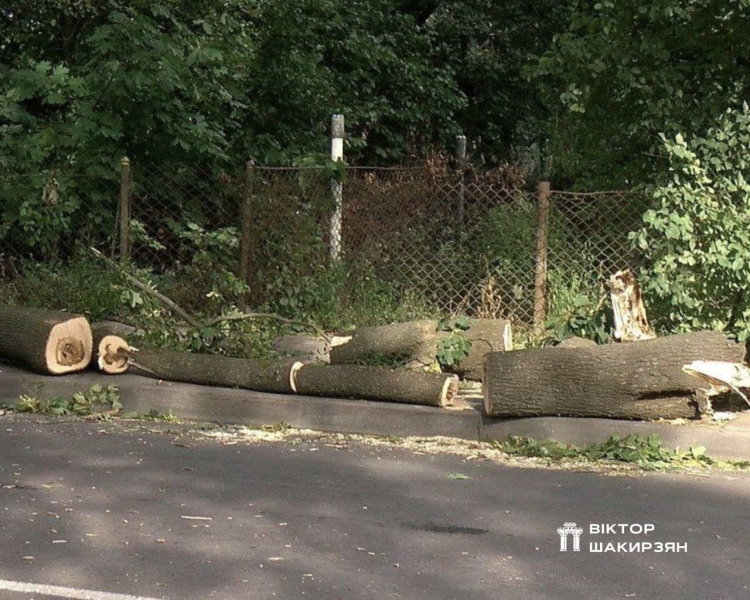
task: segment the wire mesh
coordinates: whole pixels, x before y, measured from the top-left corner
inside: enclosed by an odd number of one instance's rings
[[[189,309],[200,309],[201,298],[194,290],[211,290],[216,272],[235,273],[255,306],[274,301],[294,311],[295,293],[303,284],[314,287],[332,266],[331,247],[340,244],[341,262],[349,273],[362,269],[383,281],[419,297],[438,311],[510,319],[520,324],[535,323],[535,295],[539,288],[539,198],[511,171],[479,172],[435,162],[416,168],[347,167],[345,177],[335,180],[335,171],[320,167],[281,168],[253,167],[229,173],[207,166],[178,163],[149,164],[133,161],[130,174],[130,261],[172,285],[169,292]],[[9,277],[17,259],[47,260],[72,255],[77,249],[94,244],[111,255],[115,252],[120,173],[114,168],[100,172],[14,174],[0,173],[0,280]],[[546,236],[546,261],[541,266],[549,315],[578,293],[599,294],[607,277],[620,268],[638,268],[641,257],[628,240],[628,233],[638,228],[649,199],[640,192],[577,193],[551,191]],[[334,223],[336,182],[341,186],[343,202],[340,241]]]

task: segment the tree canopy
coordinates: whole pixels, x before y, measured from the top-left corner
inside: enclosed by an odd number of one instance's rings
[[[725,109],[739,106],[749,90],[750,50],[743,37],[750,28],[750,0],[565,1],[423,0],[204,0],[189,3],[176,0],[7,0],[0,11],[0,169],[31,172],[62,165],[111,166],[115,156],[230,162],[289,163],[326,152],[329,115],[341,111],[347,119],[349,161],[364,163],[401,163],[451,148],[455,134],[467,134],[474,159],[491,165],[519,160],[534,149],[535,167],[551,156],[552,170],[542,171],[567,185],[624,187],[650,180],[669,163],[660,148],[659,134],[704,133]]]

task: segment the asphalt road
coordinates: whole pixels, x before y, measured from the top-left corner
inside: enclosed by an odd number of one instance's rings
[[[0,418],[0,598],[89,598],[93,600],[243,598],[385,599],[392,598],[540,600],[625,598],[736,599],[750,597],[750,475],[718,472],[707,476],[654,474],[630,476],[524,468],[448,455],[423,455],[401,448],[315,440],[252,443],[200,438],[181,428],[152,432],[151,424],[63,422],[6,415]],[[591,534],[591,524],[654,525],[648,536],[628,533]],[[573,522],[584,530],[579,551],[560,549],[559,526]],[[591,553],[590,543],[628,543],[630,551]],[[642,542],[687,545],[685,553],[645,550]]]

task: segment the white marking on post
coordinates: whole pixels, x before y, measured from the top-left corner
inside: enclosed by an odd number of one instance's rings
[[[157,600],[159,599],[132,595],[112,593],[58,586],[20,582],[4,580],[0,580],[0,590],[12,591],[22,593],[29,593],[67,598],[86,600]]]

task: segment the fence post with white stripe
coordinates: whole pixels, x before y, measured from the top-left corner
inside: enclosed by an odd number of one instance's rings
[[[331,261],[337,261],[340,257],[342,241],[343,185],[341,181],[336,179],[331,179],[331,188],[335,206],[330,225],[330,236],[329,249]],[[343,114],[333,114],[331,121],[331,160],[334,162],[343,161],[343,144],[345,127]]]

